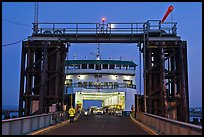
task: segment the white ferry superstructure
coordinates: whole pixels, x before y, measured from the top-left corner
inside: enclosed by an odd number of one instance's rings
[[[102,107],[112,107],[121,109],[124,111],[131,111],[131,106],[135,104],[136,84],[135,78],[136,72],[136,64],[132,61],[110,60],[98,60],[67,60],[65,64],[65,73],[66,77],[65,82],[65,96],[67,95],[68,100],[71,99],[70,103],[65,102],[68,106],[72,105],[76,108],[83,109],[83,100],[102,100]]]

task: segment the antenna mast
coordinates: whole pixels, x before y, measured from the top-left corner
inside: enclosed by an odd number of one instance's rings
[[[35,2],[34,16],[34,32],[37,33],[38,31],[38,17],[39,3],[37,2]]]
[[[98,46],[100,46],[98,42],[97,52],[96,56],[96,60],[100,60],[101,56],[100,58],[100,47]]]

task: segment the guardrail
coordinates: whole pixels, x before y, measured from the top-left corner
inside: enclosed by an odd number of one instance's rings
[[[132,69],[125,70],[127,69],[104,69],[100,70],[88,69],[65,69],[65,73],[68,74],[75,74],[82,73],[87,74],[85,73],[90,74],[96,73],[105,74],[116,74],[114,73],[121,74],[125,74],[129,75],[127,74],[135,75],[135,71],[134,69],[130,70]]]
[[[162,31],[166,33],[172,34],[176,34],[177,27],[176,29],[177,22],[167,22],[161,23],[161,21],[159,20],[149,20],[146,22],[142,22],[122,23],[33,23],[33,26],[39,26],[38,27],[37,31],[33,28],[33,34],[52,34],[56,35],[61,34],[76,34],[74,35],[83,34],[110,34],[108,35],[115,34],[132,34],[130,35],[137,34],[142,34],[145,32],[157,31],[161,32]]]
[[[68,116],[67,112],[55,112],[53,113],[44,114],[25,117],[16,118],[12,119],[2,120],[2,135],[24,135],[37,130],[56,124],[62,121],[67,120]]]
[[[163,134],[168,135],[202,135],[202,126],[199,126],[184,122],[182,122],[175,120],[166,118],[151,114],[140,112],[136,112],[136,119],[140,122],[145,123],[143,124],[147,125],[152,128],[155,129]]]
[[[125,88],[131,88],[136,89],[136,85],[134,84],[119,83],[111,85],[98,85],[100,84],[96,85],[91,85],[83,83],[79,84],[80,83],[74,83],[70,84],[66,84],[64,85],[68,88],[73,88],[73,87],[77,88],[75,87],[90,89],[110,89]]]

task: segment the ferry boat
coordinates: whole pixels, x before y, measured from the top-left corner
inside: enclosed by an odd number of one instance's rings
[[[102,100],[102,108],[113,108],[122,110],[124,112],[131,112],[131,106],[135,104],[136,84],[135,78],[136,70],[136,65],[133,61],[111,60],[113,59],[105,60],[100,60],[100,54],[97,54],[96,60],[87,60],[89,59],[79,60],[74,59],[72,60],[67,60],[65,64],[65,77],[66,75],[65,84],[65,93],[64,104],[69,108],[71,105],[77,109],[82,109],[84,100]]]

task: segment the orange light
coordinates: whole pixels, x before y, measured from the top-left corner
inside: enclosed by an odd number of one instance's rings
[[[102,20],[103,22],[107,19],[103,17]]]

